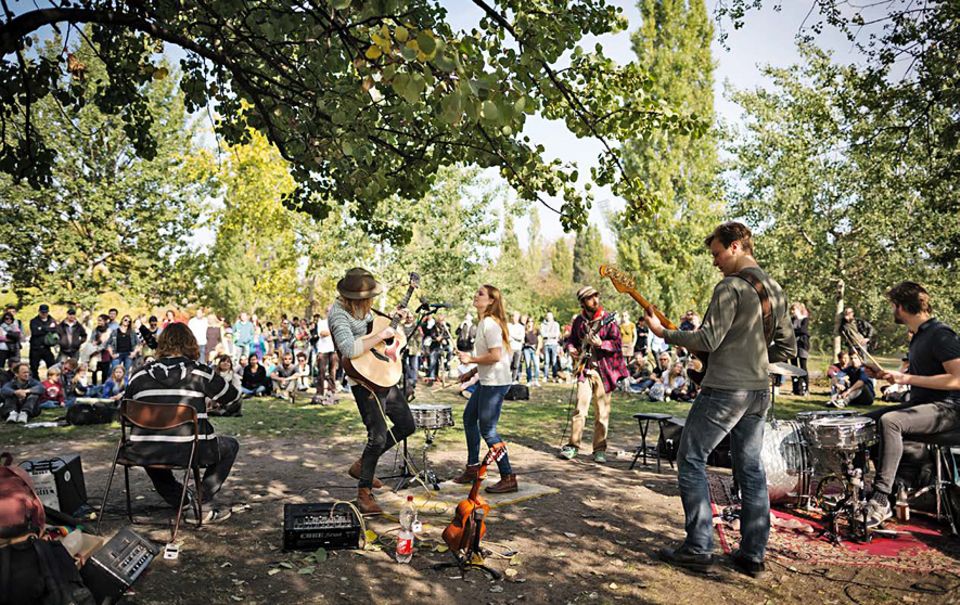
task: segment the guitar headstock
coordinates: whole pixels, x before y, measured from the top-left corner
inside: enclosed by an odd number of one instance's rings
[[[635,289],[636,283],[633,277],[627,273],[611,265],[600,265],[599,272],[601,276],[609,278],[617,291],[621,293]]]
[[[506,444],[502,441],[491,446],[486,456],[488,464],[495,462],[499,462],[506,455],[507,451]]]
[[[415,272],[411,272],[409,275],[409,287],[414,290],[420,286],[420,279],[421,279],[419,274]]]

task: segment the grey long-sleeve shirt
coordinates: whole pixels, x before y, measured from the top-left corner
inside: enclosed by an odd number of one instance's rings
[[[787,312],[786,298],[780,285],[756,266],[742,270],[754,274],[762,281],[770,298],[775,325],[773,343],[765,343],[760,300],[754,287],[740,276],[726,276],[716,287],[700,328],[694,331],[665,330],[664,339],[667,343],[682,346],[692,351],[704,351],[711,354],[702,386],[727,390],[766,390],[769,386],[768,362],[782,361],[796,355],[796,342],[792,325]]]

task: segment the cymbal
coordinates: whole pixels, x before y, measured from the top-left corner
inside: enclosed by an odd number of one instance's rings
[[[784,362],[777,362],[768,364],[768,373],[771,375],[776,375],[788,377],[802,377],[807,375],[807,372],[801,368]]]

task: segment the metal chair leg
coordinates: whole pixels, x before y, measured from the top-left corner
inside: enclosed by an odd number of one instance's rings
[[[196,497],[195,500],[195,506],[197,518],[197,526],[198,528],[202,527],[202,504],[204,495],[198,466],[193,466],[193,473]]]
[[[129,477],[129,467],[123,465],[124,473],[126,502],[127,517],[132,525],[134,522],[132,512],[131,493]]]
[[[117,463],[117,457],[115,457],[108,480],[108,482],[102,499],[98,519],[96,532],[99,536],[102,522],[110,490],[114,476]],[[118,452],[119,454],[119,447]]]
[[[188,467],[185,471],[182,484],[181,496],[177,510],[175,521],[175,524],[172,531],[171,543],[175,543],[181,521],[188,488],[188,482],[190,469]]]
[[[941,463],[943,452],[941,447],[935,445],[935,453],[936,477],[937,487],[935,491],[936,501],[936,514],[938,521],[941,517],[942,505],[942,498],[941,496],[943,488],[942,471],[942,465]]]

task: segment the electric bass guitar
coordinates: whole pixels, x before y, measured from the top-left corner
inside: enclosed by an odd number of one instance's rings
[[[664,328],[672,330],[678,329],[676,325],[663,314],[660,310],[641,295],[636,289],[636,283],[632,276],[615,267],[607,265],[600,265],[599,274],[610,279],[617,292],[629,294],[644,310],[656,316],[660,321]],[[702,367],[700,371],[688,369],[686,375],[699,386],[707,370],[709,353],[697,351],[692,353],[701,361]]]
[[[356,358],[343,357],[341,362],[347,375],[353,379],[376,391],[383,391],[397,384],[402,377],[403,373],[401,352],[406,345],[406,336],[403,330],[397,330],[400,321],[399,314],[389,317],[375,315],[367,334],[377,333],[390,326],[395,332],[394,337],[380,342],[368,351]],[[401,309],[406,307],[415,289],[419,287],[420,277],[417,273],[411,273],[409,277],[408,290],[398,305]]]

